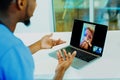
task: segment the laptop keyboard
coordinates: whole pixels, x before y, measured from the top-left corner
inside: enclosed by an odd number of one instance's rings
[[[71,52],[71,53],[76,50],[77,52],[77,54],[72,63],[71,66],[77,69],[81,69],[83,67],[89,63],[87,62],[89,62],[96,58],[96,56],[92,56],[92,55],[86,53],[79,50],[77,50],[71,47],[67,47],[63,49],[66,49],[67,52]],[[57,59],[57,55],[55,50],[54,52],[50,53],[49,52],[49,56],[50,56]]]
[[[73,51],[77,51],[77,53],[76,57],[88,62],[98,57],[91,55],[79,50],[77,50],[71,47],[67,47],[65,48],[67,52],[71,52],[72,54]]]
[[[79,59],[75,57],[71,65],[73,67],[77,69],[80,69],[89,63],[85,61],[84,61],[81,59]],[[48,56],[52,56],[50,57],[57,59],[57,56],[56,51],[48,54],[50,55]]]

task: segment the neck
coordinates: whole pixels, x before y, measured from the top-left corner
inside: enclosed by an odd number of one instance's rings
[[[18,23],[14,21],[16,21],[15,18],[9,16],[5,14],[0,13],[0,21],[4,23],[6,26],[6,28],[7,26],[9,30],[13,32],[14,32],[14,31],[16,27],[16,23]]]

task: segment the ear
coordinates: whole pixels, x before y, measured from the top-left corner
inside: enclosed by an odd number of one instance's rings
[[[20,9],[21,10],[22,8],[23,10],[26,4],[26,0],[16,0],[16,2],[18,9]]]

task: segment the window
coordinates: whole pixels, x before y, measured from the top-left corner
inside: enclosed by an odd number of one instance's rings
[[[120,7],[120,0],[53,0],[53,7],[54,23],[54,30],[55,32],[70,31],[72,30],[73,23],[74,19],[80,19],[84,20],[98,23],[107,25],[109,26],[109,30],[116,30],[120,28],[120,18],[119,14],[120,10],[119,5]]]

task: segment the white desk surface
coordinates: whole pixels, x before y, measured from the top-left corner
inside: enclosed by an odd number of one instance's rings
[[[120,80],[120,32],[119,30],[117,31],[108,31],[106,39],[106,41],[104,49],[103,56],[99,59],[80,69],[76,69],[72,67],[69,67],[69,68],[66,72],[64,76],[64,79],[80,80],[82,79],[86,80],[90,79],[93,80]],[[67,43],[59,45],[51,49],[41,50],[39,51],[35,54],[33,56],[35,64],[35,71],[34,73],[35,79],[39,80],[52,79],[54,75],[55,69],[57,64],[57,60],[53,58],[48,55],[49,53],[54,51],[55,50],[60,49],[62,47],[69,45],[71,34],[71,32],[55,32],[52,38],[56,39],[61,38],[63,40],[67,41]],[[16,33],[15,35],[16,35],[23,40],[23,42],[27,45],[29,45],[40,39],[43,36],[50,33],[26,33],[20,34]]]

